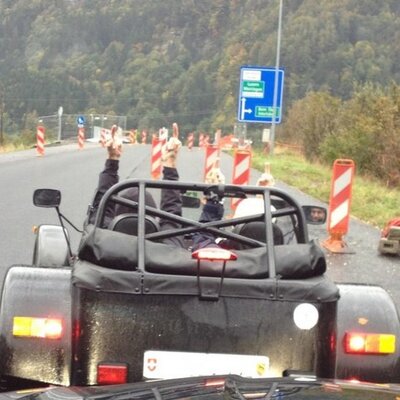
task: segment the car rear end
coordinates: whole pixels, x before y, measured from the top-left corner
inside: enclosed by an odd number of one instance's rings
[[[75,269],[74,284],[74,318],[78,334],[73,356],[74,384],[80,385],[130,382],[146,379],[157,379],[189,376],[232,373],[251,377],[281,376],[286,373],[304,372],[327,377],[334,376],[335,360],[331,346],[335,330],[336,310],[338,293],[336,287],[322,276],[303,280],[282,281],[275,279],[245,279],[225,278],[220,291],[220,277],[204,277],[162,274],[109,270],[82,261]]]

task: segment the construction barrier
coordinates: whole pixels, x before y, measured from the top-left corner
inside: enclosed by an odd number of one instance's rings
[[[151,175],[153,180],[157,180],[160,179],[161,173],[161,167],[162,145],[162,140],[161,140],[155,136],[153,136],[152,141],[152,147],[151,168]]]
[[[144,129],[141,134],[141,142],[142,144],[146,144],[147,137],[147,133]]]
[[[194,142],[194,133],[189,133],[187,140],[187,146],[189,150],[192,150]]]
[[[210,145],[206,147],[205,152],[206,156],[205,157],[204,178],[204,181],[206,181],[207,174],[211,171],[212,168],[216,166],[219,159],[219,148],[216,146]]]
[[[85,128],[83,127],[79,127],[78,130],[78,146],[81,151],[84,147],[85,135]]]
[[[232,183],[236,185],[248,185],[250,180],[251,158],[252,154],[250,150],[237,150],[234,155],[234,161],[233,172]],[[241,199],[237,198],[232,198],[231,203],[231,209],[235,210]]]
[[[100,136],[100,143],[102,147],[105,147],[106,141],[106,131],[103,127],[103,129],[101,129]]]
[[[199,136],[199,147],[202,148],[204,147],[204,139],[205,135],[202,133],[200,133]]]
[[[337,253],[354,253],[354,251],[350,250],[343,239],[343,235],[347,234],[350,216],[350,210],[352,191],[352,187],[355,165],[353,160],[339,159],[334,162],[333,168],[328,216],[327,223],[327,227],[330,237],[321,243],[323,246],[332,252]]]
[[[43,126],[37,126],[37,136],[36,134],[37,142],[36,149],[39,156],[43,156],[45,151],[44,149],[45,139],[45,127]]]

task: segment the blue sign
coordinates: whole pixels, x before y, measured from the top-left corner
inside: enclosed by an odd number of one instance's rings
[[[280,123],[282,114],[282,103],[283,91],[284,69],[278,69],[278,77],[276,103],[274,108],[274,95],[276,68],[242,66],[240,72],[240,88],[238,102],[238,112],[237,119],[241,122],[266,123]]]
[[[86,121],[84,116],[78,116],[76,121],[77,121],[78,126],[82,126],[84,125]]]

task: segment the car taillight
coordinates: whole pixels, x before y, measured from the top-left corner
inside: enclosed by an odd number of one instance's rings
[[[192,258],[195,259],[199,260],[220,261],[234,261],[237,259],[237,255],[225,249],[214,247],[216,248],[213,247],[209,248],[203,248],[196,251],[192,253]]]
[[[127,383],[128,372],[128,368],[126,364],[121,364],[105,363],[103,364],[99,364],[97,368],[97,383],[100,385],[106,385]]]
[[[61,319],[50,318],[46,318],[24,317],[19,316],[13,318],[13,335],[17,337],[31,337],[38,338],[55,339],[59,339],[62,337],[63,329],[63,323]]]
[[[367,354],[391,354],[395,352],[396,336],[392,334],[358,333],[360,332],[347,332],[345,335],[344,345],[346,353]]]

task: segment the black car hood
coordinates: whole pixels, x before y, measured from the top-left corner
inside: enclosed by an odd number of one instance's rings
[[[237,399],[319,399],[350,399],[354,400],[363,399],[388,399],[395,400],[400,394],[400,385],[390,385],[359,383],[344,381],[318,380],[310,378],[285,378],[249,379],[236,376],[212,376],[137,383],[131,384],[108,386],[78,387],[56,387],[0,393],[0,400],[84,400],[100,400],[111,399],[115,400],[136,399]]]

